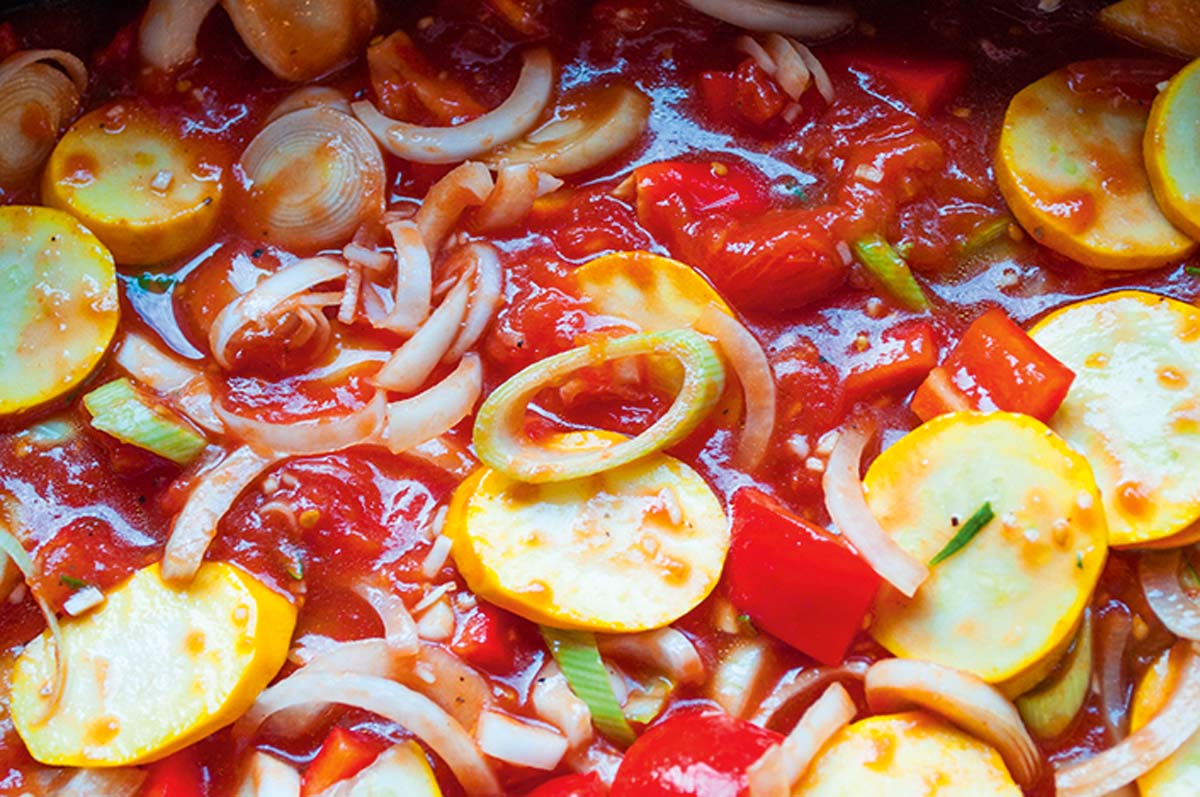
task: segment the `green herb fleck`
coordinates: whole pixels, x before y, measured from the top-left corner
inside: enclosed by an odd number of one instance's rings
[[[304,578],[304,565],[303,561],[298,556],[290,560],[286,568],[287,573],[294,581],[302,581]]]
[[[931,566],[939,564],[955,554],[969,543],[995,516],[989,502],[985,502],[962,526],[949,542],[929,561]]]
[[[1196,265],[1189,265],[1185,267],[1185,272],[1189,275],[1195,277],[1200,277],[1200,266]]]
[[[161,294],[165,293],[172,289],[175,284],[174,276],[158,274],[144,273],[136,278],[137,285],[141,290],[152,293]]]
[[[60,584],[68,587],[73,590],[79,590],[88,587],[89,585],[86,581],[67,575],[60,575]]]
[[[1083,556],[1082,552],[1076,552],[1076,565],[1077,569],[1082,570],[1083,568]]]

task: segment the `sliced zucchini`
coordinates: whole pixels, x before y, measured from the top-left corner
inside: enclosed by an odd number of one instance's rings
[[[642,331],[651,332],[690,328],[709,305],[714,304],[732,315],[731,310],[714,288],[693,268],[676,260],[640,251],[628,251],[608,254],[592,259],[571,274],[579,295],[588,302],[589,309],[598,314],[626,319],[638,325]]]
[[[174,412],[160,402],[155,402],[142,395],[128,379],[117,379],[89,393],[83,399],[84,406],[92,416],[91,425],[126,443],[139,447],[182,465],[191,463],[207,445],[206,440]]]
[[[1200,58],[1174,76],[1154,100],[1144,141],[1144,156],[1154,194],[1163,212],[1176,226],[1194,239],[1200,240],[1200,130]],[[1200,16],[1200,3],[1196,12]]]
[[[1102,494],[1109,527],[1109,544],[1115,546],[1182,544],[1179,538],[1200,515],[1200,392],[1200,308],[1146,292],[1120,291],[1066,306],[1044,318],[1029,331],[1034,340],[1075,372],[1076,377],[1066,398],[1051,421],[1051,426],[1090,461]]]
[[[93,371],[112,341],[120,314],[113,257],[97,238],[66,213],[41,207],[0,206],[0,289],[7,298],[0,314],[0,416],[34,407],[72,390]]]
[[[659,452],[617,468],[574,480],[538,484],[522,483],[484,466],[456,489],[446,520],[445,533],[453,541],[452,556],[471,589],[481,597],[537,623],[560,628],[609,632],[641,631],[665,626],[690,611],[710,593],[718,580],[730,542],[728,522],[717,498],[699,475],[683,463]],[[613,433],[576,433],[553,436],[544,445],[564,452],[605,445],[624,438]]]
[[[952,540],[961,526],[982,504],[989,503],[996,517],[952,556],[931,567],[931,574],[912,600],[886,587],[878,597],[870,633],[896,656],[928,660],[971,672],[1011,694],[1020,694],[1043,679],[1069,645],[1106,559],[1106,527],[1099,494],[1087,461],[1035,418],[1011,413],[960,412],[939,416],[900,439],[875,460],[864,479],[869,506],[885,530],[917,560],[928,562]]]
[[[1051,739],[1059,736],[1068,729],[1082,708],[1091,684],[1093,636],[1090,615],[1085,614],[1085,618],[1070,649],[1058,665],[1056,674],[1033,690],[1021,696],[1015,703],[1026,725],[1033,734],[1043,739]]]
[[[123,766],[157,760],[210,734],[240,717],[277,673],[286,657],[296,619],[296,606],[232,564],[210,563],[203,565],[192,582],[182,589],[164,583],[157,563],[139,571],[108,595],[102,607],[80,618],[62,620],[63,652],[67,663],[65,686],[59,704],[47,715],[47,685],[55,674],[54,646],[45,632],[27,645],[17,660],[12,674],[11,711],[13,722],[31,755],[42,763],[59,766]]]
[[[1200,792],[1200,733],[1191,737],[1169,757],[1137,780],[1139,797],[1193,797]],[[1190,642],[1181,639],[1171,648],[1161,654],[1146,671],[1134,692],[1131,708],[1130,721],[1131,732],[1143,727],[1156,715],[1172,694],[1178,683],[1182,661]]]
[[[1200,57],[1200,5],[1194,0],[1122,0],[1101,10],[1099,20],[1103,26],[1114,33],[1161,52],[1184,57]]]
[[[995,163],[996,180],[1015,217],[1034,239],[1068,257],[1093,268],[1122,270],[1151,269],[1183,260],[1197,245],[1169,222],[1157,205],[1143,161],[1142,146],[1149,109],[1120,90],[1077,90],[1074,86],[1081,82],[1099,86],[1120,79],[1123,67],[1119,62],[1099,60],[1079,63],[1052,73],[1022,90],[1012,99],[1006,114]]]
[[[146,108],[124,101],[91,112],[76,122],[55,147],[44,173],[42,189],[43,202],[75,215],[110,248],[118,264],[149,265],[165,262],[196,248],[208,238],[219,214],[223,170],[218,160],[192,140],[183,139]]]
[[[1001,758],[995,749],[930,714],[915,711],[867,718],[842,729],[826,745],[792,793],[793,797],[848,797],[862,795],[885,795],[889,797],[928,797],[932,795],[970,795],[974,797],[1020,797],[1022,792],[1012,779]]]

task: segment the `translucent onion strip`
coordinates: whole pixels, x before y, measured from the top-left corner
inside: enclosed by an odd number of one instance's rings
[[[139,32],[139,51],[144,62],[157,69],[168,71],[193,61],[197,54],[196,40],[203,23],[219,0],[150,0],[142,20]]]
[[[250,795],[254,797],[299,797],[302,785],[301,775],[297,770],[287,763],[265,752],[255,750],[250,757],[242,773],[236,793],[239,797]]]
[[[224,425],[215,412],[215,399],[206,376],[198,370],[165,353],[144,337],[136,333],[129,333],[116,353],[115,362],[132,377],[174,403],[180,411],[203,429],[220,434],[224,432]]]
[[[1043,771],[1042,757],[1025,727],[1017,710],[998,690],[972,674],[929,662],[904,659],[886,659],[873,664],[865,677],[865,694],[870,708],[876,713],[890,713],[906,710],[915,706],[931,710],[995,748],[1018,783],[1027,788],[1037,782]]]
[[[479,458],[493,468],[517,480],[536,483],[569,480],[611,469],[671,446],[689,435],[711,410],[724,389],[724,372],[719,357],[705,338],[689,329],[604,339],[539,361],[510,378],[487,397],[476,417],[473,439]],[[683,365],[684,381],[672,405],[656,422],[636,437],[604,448],[568,452],[552,451],[533,442],[524,433],[526,407],[544,389],[556,386],[580,369],[643,354],[669,356]]]
[[[1058,797],[1101,797],[1130,784],[1171,755],[1200,729],[1200,655],[1197,651],[1196,643],[1192,643],[1182,664],[1178,683],[1168,701],[1148,723],[1115,746],[1091,758],[1064,766],[1054,775]]]
[[[545,771],[555,770],[567,750],[568,743],[565,737],[557,731],[518,720],[506,714],[489,710],[480,715],[475,732],[480,748],[491,757],[512,764]]]
[[[76,56],[61,50],[28,50],[15,53],[0,63],[0,188],[11,190],[25,186],[34,180],[54,146],[60,132],[70,121],[78,109],[88,82],[86,67]]]
[[[461,164],[431,186],[415,216],[415,221],[420,231],[421,237],[431,257],[437,254],[465,209],[483,204],[496,187],[491,174],[484,164],[472,161]]]
[[[235,736],[243,739],[250,738],[271,715],[288,708],[315,702],[331,702],[360,708],[403,726],[431,748],[450,768],[468,794],[486,797],[503,794],[500,785],[478,746],[461,724],[431,700],[400,684],[382,678],[348,673],[314,673],[294,674],[262,692],[254,705],[234,727]]]
[[[219,404],[216,409],[228,432],[241,442],[257,450],[282,455],[300,455],[333,452],[370,441],[382,429],[387,401],[382,391],[378,393],[362,407],[347,414],[280,423],[266,422],[238,414]]]
[[[396,264],[396,283],[393,308],[378,326],[402,334],[413,334],[428,317],[432,303],[432,262],[417,223],[412,220],[401,220],[390,223],[387,227],[394,243]]]
[[[459,281],[420,329],[394,353],[375,376],[375,383],[380,387],[400,392],[411,393],[423,385],[450,350],[462,327],[467,311],[470,295],[470,274]]]
[[[551,54],[540,48],[526,52],[520,76],[511,95],[497,108],[469,122],[453,127],[423,127],[391,119],[381,114],[373,103],[366,101],[354,102],[352,107],[355,114],[390,153],[407,160],[428,163],[455,163],[479,156],[498,146],[509,143],[527,132],[534,126],[551,99],[555,74]]]
[[[482,336],[494,315],[503,302],[504,274],[496,248],[486,243],[472,243],[460,249],[460,255],[470,263],[464,268],[464,272],[473,271],[474,277],[472,290],[467,311],[458,334],[442,362],[458,361]]]
[[[482,368],[478,355],[468,354],[462,360],[456,370],[440,382],[416,396],[390,403],[381,441],[394,453],[411,452],[421,445],[438,438],[468,416],[479,398],[482,388]]]
[[[220,521],[242,492],[269,467],[277,460],[272,456],[262,456],[249,447],[243,447],[236,450],[211,469],[201,474],[182,510],[173,522],[164,553],[162,568],[163,577],[170,581],[189,582],[195,575],[211,542],[216,535]]]
[[[699,12],[744,29],[762,32],[775,32],[808,41],[824,40],[846,32],[854,24],[856,17],[852,9],[842,5],[815,6],[793,3],[782,0],[683,0],[690,6]]]
[[[849,723],[857,713],[856,705],[843,687],[835,683],[827,688],[820,698],[807,710],[795,727],[782,742],[769,748],[748,770],[749,797],[773,797],[789,794],[794,784],[803,776],[813,760],[830,738]]]
[[[928,567],[900,547],[883,529],[868,507],[859,473],[863,451],[873,432],[856,425],[849,425],[841,430],[823,476],[823,485],[828,512],[835,525],[879,575],[907,597],[912,597],[929,575]]]
[[[364,221],[377,217],[383,212],[386,172],[381,153],[372,136],[356,119],[325,104],[289,112],[268,124],[249,144],[238,163],[247,180],[253,214],[244,222],[250,230],[281,246],[309,251],[346,242]]]
[[[1147,601],[1157,617],[1174,635],[1195,641],[1200,640],[1200,605],[1185,593],[1180,583],[1179,572],[1182,561],[1182,555],[1179,549],[1143,552],[1139,561],[1139,577]]]
[[[562,731],[571,749],[578,749],[593,739],[593,729],[591,712],[586,703],[573,692],[561,670],[555,662],[551,661],[544,666],[535,680],[531,691],[530,700],[537,715]]]
[[[706,671],[703,659],[689,638],[674,628],[667,627],[639,633],[604,635],[597,636],[597,642],[600,652],[606,656],[629,661],[662,672],[678,683],[697,684],[704,680]]]
[[[716,305],[709,305],[693,325],[696,329],[715,338],[729,361],[742,386],[746,407],[744,427],[736,448],[734,460],[736,465],[745,469],[752,469],[758,466],[768,452],[776,421],[776,386],[768,359],[757,339],[740,323]]]
[[[816,693],[824,690],[834,683],[861,683],[868,668],[865,662],[853,661],[836,668],[822,667],[793,670],[783,676],[770,693],[762,702],[750,720],[761,727],[775,729],[776,723],[794,703],[807,701]]]
[[[522,220],[532,207],[538,195],[539,179],[537,170],[529,164],[502,165],[498,170],[494,188],[477,211],[473,219],[473,228],[479,232],[491,232],[508,228]]]
[[[35,725],[41,725],[53,716],[60,706],[68,675],[68,662],[64,653],[62,632],[55,612],[40,594],[38,590],[33,589],[32,582],[35,571],[33,560],[15,535],[4,525],[0,524],[0,550],[7,556],[6,566],[10,561],[21,574],[34,597],[36,603],[45,620],[50,633],[54,649],[54,678],[48,695],[45,712]]]

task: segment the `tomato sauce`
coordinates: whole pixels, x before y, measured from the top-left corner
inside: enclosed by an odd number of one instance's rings
[[[634,82],[655,101],[645,142],[539,202],[526,223],[495,238],[509,276],[507,302],[481,345],[487,392],[526,365],[602,334],[608,321],[588,314],[569,277],[577,265],[603,252],[639,249],[675,252],[677,228],[645,229],[633,201],[613,191],[614,182],[648,164],[677,159],[714,172],[743,171],[757,194],[748,207],[716,206],[687,223],[691,244],[717,253],[713,281],[726,290],[767,351],[780,391],[779,423],[771,451],[759,471],[745,475],[721,464],[732,440],[716,421],[675,449],[728,501],[736,487],[754,483],[815,524],[828,522],[821,491],[823,439],[865,402],[885,420],[884,446],[918,423],[907,408],[912,379],[856,384],[855,373],[886,359],[898,345],[923,346],[940,362],[975,317],[998,305],[1025,327],[1052,307],[1129,284],[1195,301],[1200,281],[1180,267],[1126,278],[1100,274],[1063,260],[1009,225],[995,241],[979,245],[971,236],[1007,212],[992,175],[992,155],[1007,99],[1030,80],[1072,59],[1125,49],[1085,26],[1093,2],[1019,20],[1001,5],[865,3],[858,32],[814,51],[829,69],[837,97],[832,104],[808,97],[791,125],[774,116],[778,88],[733,48],[736,32],[664,0],[603,0],[595,4],[547,3],[563,90],[614,73]],[[296,639],[309,635],[348,639],[380,634],[377,618],[351,589],[366,577],[384,577],[403,589],[429,552],[424,529],[456,485],[455,478],[428,464],[366,448],[293,459],[275,468],[224,517],[208,557],[235,562],[303,603]],[[72,396],[46,417],[73,419],[74,428],[19,432],[20,418],[0,438],[0,490],[22,502],[20,522],[32,529],[43,594],[60,607],[74,580],[108,588],[156,559],[189,481],[177,466],[88,430]],[[58,9],[14,13],[3,30],[24,47],[50,42],[92,53],[96,101],[137,96],[153,105],[226,172],[288,88],[252,60],[221,13],[202,28],[199,61],[168,80],[142,71],[136,54],[136,10],[122,5],[92,26]],[[296,257],[263,244],[243,223],[238,199],[225,204],[219,230],[206,250],[159,269],[122,271],[124,325],[153,331],[178,354],[204,368],[210,319],[235,295]],[[249,342],[229,377],[213,380],[230,408],[274,423],[352,412],[371,398],[372,361],[327,362],[306,346],[280,351],[267,335],[262,347]],[[384,8],[379,31],[406,29],[421,52],[485,108],[503,99],[515,77],[520,38],[464,0]],[[497,608],[463,604],[454,606],[459,629],[451,647],[491,675],[498,695],[515,708],[547,655],[531,625]],[[927,284],[935,312],[928,318],[880,304],[859,271],[844,272],[834,243],[872,231],[886,232]],[[1130,556],[1113,551],[1092,611],[1137,615],[1128,671],[1136,676],[1171,640],[1144,603]],[[637,432],[664,406],[663,396],[585,396],[553,411],[571,422]],[[764,272],[753,251],[790,236],[808,236],[832,265],[819,284]],[[1106,746],[1101,708],[1095,696],[1067,734],[1043,745],[1052,759]],[[879,76],[878,64],[911,53],[955,65],[943,84],[894,85]],[[390,202],[417,201],[446,168],[402,163],[389,155]],[[29,596],[0,604],[0,648],[11,651],[41,627]],[[227,731],[197,746],[210,796],[226,794],[233,776]],[[712,632],[712,599],[679,623],[710,661],[722,653],[723,637]],[[29,761],[10,723],[0,744],[0,790],[17,783]],[[311,761],[332,719],[307,738],[258,740],[293,763]],[[400,740],[404,732],[365,713],[338,709],[330,718],[370,737]],[[332,83],[357,98],[370,92],[362,62],[337,74]],[[774,674],[813,663],[784,644],[772,645]],[[1087,207],[1064,196],[1054,210],[1086,225]],[[884,653],[861,633],[850,657],[870,660]],[[537,779],[529,772],[511,771],[510,789]],[[447,795],[460,793],[444,767],[439,773]],[[702,696],[682,691],[672,712]],[[471,429],[467,421],[455,433],[465,447]]]

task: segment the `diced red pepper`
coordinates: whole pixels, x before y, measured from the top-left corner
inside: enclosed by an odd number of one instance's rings
[[[188,747],[150,765],[147,771],[147,777],[139,797],[207,797],[208,793],[206,774],[194,747]]]
[[[528,794],[527,797],[603,797],[607,796],[607,790],[598,776],[594,773],[569,775],[556,778],[541,785]]]
[[[472,664],[494,674],[503,675],[511,673],[516,667],[522,652],[529,648],[527,642],[528,630],[521,627],[522,621],[514,615],[491,604],[480,602],[458,625],[451,649]]]
[[[678,243],[684,225],[689,221],[717,214],[727,218],[741,218],[765,212],[770,207],[769,187],[764,177],[755,170],[731,162],[703,163],[664,161],[638,167],[634,173],[637,191],[638,218],[643,227],[659,240],[671,246]]]
[[[993,308],[981,316],[967,329],[959,343],[943,363],[932,371],[913,396],[912,409],[923,421],[947,412],[967,409],[1000,410],[1027,414],[1047,422],[1064,400],[1074,379],[1074,373],[1039,345],[1001,309]]]
[[[321,793],[336,783],[354,776],[372,762],[386,746],[385,742],[336,726],[327,736],[316,756],[306,769],[302,779],[301,797],[310,797]]]
[[[954,59],[913,57],[874,51],[867,53],[856,53],[848,59],[851,70],[868,74],[883,84],[884,92],[899,100],[919,116],[924,117],[941,111],[956,97],[966,83],[968,70],[967,63]]]
[[[845,542],[791,513],[755,488],[742,488],[732,500],[733,529],[731,546],[726,567],[726,581],[731,601],[759,627],[823,663],[839,665],[859,630],[880,586],[880,578]]]
[[[937,364],[937,349],[931,324],[925,320],[894,328],[885,334],[882,342],[851,359],[849,371],[844,382],[846,398],[851,403],[895,390],[908,389],[920,383]]]

